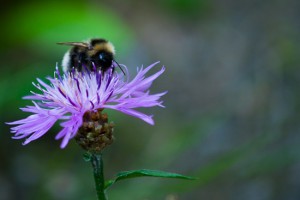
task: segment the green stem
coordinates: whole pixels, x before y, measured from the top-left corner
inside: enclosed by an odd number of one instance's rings
[[[107,200],[104,189],[104,182],[103,167],[102,154],[92,154],[91,157],[91,161],[93,169],[95,183],[98,200]]]

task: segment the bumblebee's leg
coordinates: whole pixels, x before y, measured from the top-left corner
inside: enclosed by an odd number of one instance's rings
[[[112,66],[112,74],[114,74],[115,70],[115,66],[113,64]]]

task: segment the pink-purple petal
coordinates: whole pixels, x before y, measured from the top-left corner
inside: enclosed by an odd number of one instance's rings
[[[160,76],[165,70],[164,66],[157,72],[146,78],[146,74],[159,62],[156,62],[145,68],[138,68],[136,76],[130,81],[127,67],[122,65],[125,69],[126,75],[108,72],[104,74],[100,71],[84,73],[75,71],[71,73],[59,74],[58,70],[55,72],[59,79],[47,77],[49,84],[37,78],[37,84],[33,83],[40,93],[32,92],[31,95],[24,97],[24,99],[32,100],[33,105],[21,109],[22,111],[32,113],[26,118],[12,122],[7,123],[7,124],[16,126],[11,128],[11,132],[14,133],[13,139],[26,138],[24,145],[43,136],[54,124],[57,120],[62,121],[60,124],[62,128],[54,139],[62,139],[60,147],[65,148],[69,141],[76,135],[77,131],[82,124],[82,118],[85,112],[90,110],[102,108],[113,109],[134,117],[138,118],[153,126],[154,122],[151,115],[147,115],[139,111],[135,110],[141,107],[149,107],[158,106],[163,107],[162,102],[160,99],[166,92],[154,94],[150,94],[149,90],[154,80]]]

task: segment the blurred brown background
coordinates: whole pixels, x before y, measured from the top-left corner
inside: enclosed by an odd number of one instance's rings
[[[0,85],[1,132],[0,137],[0,200],[15,199],[43,199],[72,200],[95,199],[93,180],[90,164],[83,161],[82,156],[83,152],[73,141],[63,150],[59,149],[60,141],[54,141],[55,134],[60,130],[58,125],[40,139],[24,147],[21,140],[12,140],[9,128],[4,122],[12,121],[28,116],[17,109],[32,102],[20,99],[34,89],[31,83],[38,77],[43,78],[53,74],[56,62],[60,62],[67,48],[55,44],[56,42],[79,41],[92,37],[101,37],[106,38],[115,44],[118,62],[127,65],[133,75],[137,66],[146,66],[158,60],[168,69],[153,85],[152,92],[169,91],[164,98],[165,109],[148,109],[144,112],[155,114],[156,126],[150,126],[140,120],[109,110],[110,119],[116,123],[115,135],[116,139],[115,143],[104,151],[105,177],[110,178],[119,171],[146,168],[171,171],[199,177],[196,181],[148,178],[124,181],[113,186],[108,192],[111,200],[199,200],[203,199],[216,200],[291,200],[300,199],[300,125],[300,97],[299,90],[300,80],[299,57],[300,31],[300,1],[294,0],[245,0],[241,1],[235,0],[156,0],[147,2],[134,0],[124,1],[109,0],[101,1],[53,1],[45,2],[30,0],[25,2],[21,1],[1,3],[1,41],[0,50],[1,62]]]

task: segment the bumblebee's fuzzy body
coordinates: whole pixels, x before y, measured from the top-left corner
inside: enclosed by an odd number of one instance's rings
[[[62,63],[63,71],[65,72],[70,71],[73,67],[79,71],[80,71],[85,67],[89,69],[93,69],[93,62],[96,67],[101,69],[104,72],[111,68],[113,64],[115,52],[114,46],[108,41],[104,39],[100,39],[92,39],[86,42],[71,42],[59,43],[57,44],[69,45],[73,46],[64,56]]]

